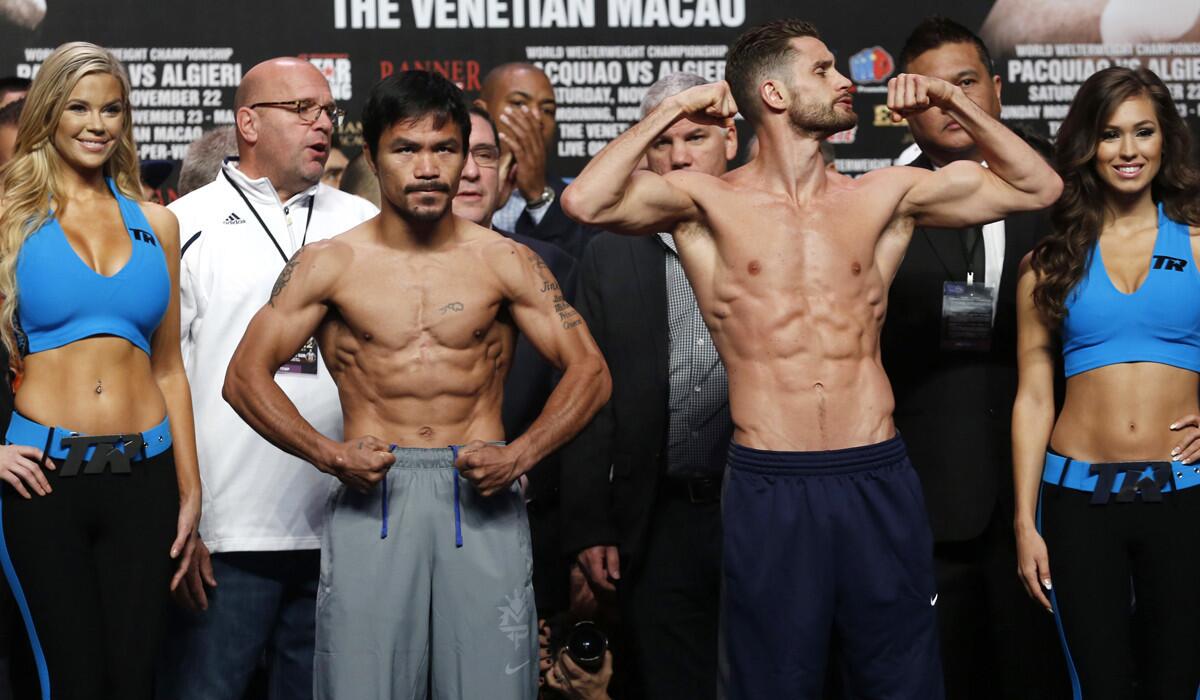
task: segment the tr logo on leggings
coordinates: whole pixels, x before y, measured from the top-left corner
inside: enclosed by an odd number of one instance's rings
[[[1125,463],[1102,463],[1092,464],[1089,470],[1090,474],[1099,475],[1091,501],[1094,505],[1108,503],[1117,474],[1124,473],[1125,478],[1117,495],[1117,502],[1122,503],[1132,502],[1139,493],[1145,502],[1162,502],[1162,487],[1166,485],[1169,478],[1170,463]],[[1138,478],[1148,470],[1152,470],[1153,478],[1147,477]]]
[[[60,478],[73,477],[78,474],[88,448],[94,445],[96,449],[82,471],[86,475],[102,473],[106,467],[111,465],[111,473],[131,473],[129,458],[130,454],[135,454],[143,448],[144,442],[140,433],[130,435],[120,435],[98,436],[92,435],[62,438],[61,444],[69,449],[67,459],[60,472]],[[118,450],[118,445],[124,445],[124,451]]]

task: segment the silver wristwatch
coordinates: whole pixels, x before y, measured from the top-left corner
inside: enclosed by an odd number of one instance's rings
[[[526,209],[538,209],[548,205],[554,201],[556,194],[552,187],[546,186],[539,197],[533,200],[528,200],[526,204]]]

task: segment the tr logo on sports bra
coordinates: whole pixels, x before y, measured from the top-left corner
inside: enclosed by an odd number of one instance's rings
[[[1164,255],[1155,255],[1153,258],[1153,270],[1163,269],[1169,271],[1173,271],[1180,272],[1184,270],[1187,264],[1186,260]]]
[[[153,235],[149,232],[141,229],[131,228],[130,230],[134,238],[139,241],[149,244],[156,247],[157,243]]]

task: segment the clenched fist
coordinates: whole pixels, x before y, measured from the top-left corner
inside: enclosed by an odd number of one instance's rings
[[[372,436],[364,436],[337,444],[324,458],[318,468],[336,477],[347,486],[361,492],[365,493],[381,480],[394,461],[389,445],[381,440]]]
[[[738,109],[727,82],[723,80],[717,82],[692,87],[670,98],[688,119],[700,123],[706,123],[721,126],[731,126]]]
[[[517,463],[519,454],[509,446],[500,446],[476,440],[469,443],[459,449],[455,466],[464,477],[473,483],[482,496],[489,497],[509,487],[522,473]]]
[[[957,92],[961,94],[961,89],[943,80],[922,75],[902,73],[888,80],[888,94],[887,105],[891,112],[891,120],[897,124],[911,114],[922,112],[932,107],[949,107]]]

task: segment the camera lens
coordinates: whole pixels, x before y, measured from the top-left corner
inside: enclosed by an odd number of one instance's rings
[[[566,650],[572,659],[584,670],[590,673],[596,673],[602,668],[604,656],[607,648],[607,639],[603,632],[593,623],[588,621],[584,621],[576,624],[570,631],[567,639]]]

